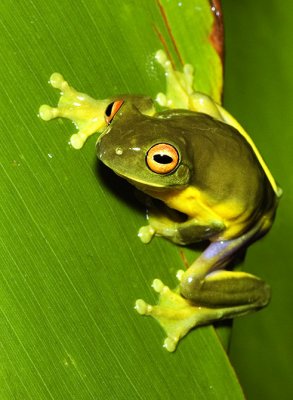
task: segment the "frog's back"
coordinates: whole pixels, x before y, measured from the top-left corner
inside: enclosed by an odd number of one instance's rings
[[[252,225],[262,216],[273,212],[276,206],[276,194],[258,158],[247,140],[234,128],[203,114],[197,113],[186,119],[178,117],[173,120],[174,124],[181,128],[182,134],[185,140],[193,166],[192,185],[195,189],[205,194],[206,206],[211,208],[213,212],[221,217],[228,227],[233,225],[237,231],[237,225],[245,227]]]

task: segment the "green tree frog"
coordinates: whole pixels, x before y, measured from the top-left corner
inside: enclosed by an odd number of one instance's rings
[[[156,101],[164,110],[157,112],[153,101],[149,97],[125,95],[103,100],[96,100],[71,88],[59,73],[52,74],[50,81],[52,86],[61,90],[61,96],[57,108],[44,105],[40,107],[40,117],[46,121],[56,117],[65,117],[74,121],[80,131],[71,137],[72,146],[80,149],[88,136],[98,131],[102,132],[97,142],[97,156],[107,166],[156,202],[149,202],[148,226],[140,228],[138,236],[146,244],[155,236],[162,236],[181,246],[206,240],[210,243],[200,256],[185,270],[178,271],[177,276],[179,283],[175,290],[171,290],[158,279],[153,280],[153,288],[159,294],[158,305],[150,305],[141,299],[137,300],[135,308],[140,314],[153,316],[167,332],[164,347],[169,351],[174,351],[179,340],[194,327],[226,318],[231,318],[257,310],[267,305],[270,298],[270,288],[263,280],[246,272],[232,271],[226,269],[240,252],[253,242],[267,233],[272,224],[281,192],[251,138],[233,117],[223,108],[208,96],[193,90],[193,69],[191,65],[185,65],[182,72],[174,70],[165,53],[161,50],[156,53],[156,58],[165,70],[167,81],[167,92],[158,94]],[[158,199],[164,206],[159,208],[156,204]]]

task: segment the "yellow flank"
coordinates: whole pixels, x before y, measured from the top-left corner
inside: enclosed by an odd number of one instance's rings
[[[195,219],[201,224],[211,225],[215,221],[220,221],[224,223],[226,227],[225,231],[221,233],[217,239],[229,239],[238,236],[246,227],[252,211],[244,208],[244,206],[234,200],[218,203],[207,195],[203,193],[197,188],[191,186],[182,190],[171,189],[167,191],[154,191],[148,192],[151,196],[160,199],[169,207],[187,215],[189,219]]]

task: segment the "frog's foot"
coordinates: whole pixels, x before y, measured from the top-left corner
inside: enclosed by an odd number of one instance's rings
[[[163,214],[158,217],[156,217],[148,215],[149,223],[148,225],[144,226],[141,227],[138,232],[138,236],[143,243],[146,244],[150,242],[154,236],[163,236],[172,240],[172,236],[174,223],[167,218],[166,218]]]
[[[148,226],[143,226],[139,229],[138,234],[138,236],[143,243],[146,244],[150,242],[155,234],[155,229],[150,225],[146,225]]]
[[[179,293],[179,287],[173,291],[161,281],[158,279],[154,279],[152,286],[157,293],[159,293],[158,305],[149,305],[144,300],[140,299],[136,301],[135,308],[140,315],[149,315],[156,319],[165,331],[167,335],[163,347],[170,352],[174,352],[180,339],[186,335],[190,330],[199,325],[205,324],[212,320],[220,319],[222,315],[221,310],[215,309],[210,309],[196,306],[189,301],[183,298]],[[183,272],[184,271],[179,271],[177,275],[179,279]]]
[[[194,74],[194,70],[193,66],[189,64],[184,64],[182,72],[176,71],[173,67],[171,62],[163,50],[160,50],[156,53],[155,58],[160,65],[164,68],[167,83],[166,94],[160,93],[157,95],[156,100],[159,105],[163,107],[167,107],[172,109],[177,108],[186,109],[207,114],[221,120],[223,120],[221,112],[222,108],[218,104],[214,102],[212,98],[205,94],[195,91]]]
[[[106,123],[104,119],[104,111],[111,100],[96,100],[85,94],[77,91],[72,87],[65,80],[61,74],[57,73],[53,73],[50,78],[50,83],[52,87],[59,89],[61,93],[57,108],[46,105],[42,105],[39,110],[39,114],[40,118],[46,121],[59,117],[70,119],[74,123],[78,130],[78,132],[71,136],[70,141],[71,145],[76,149],[80,149],[83,145],[88,137],[106,127]]]
[[[183,68],[183,72],[177,71],[173,68],[171,61],[168,59],[166,54],[162,49],[156,52],[155,58],[160,65],[164,68],[167,81],[167,85],[166,94],[160,93],[157,95],[156,100],[161,106],[165,106],[169,108],[173,108],[190,109],[190,100],[191,96],[194,91],[193,84],[194,86],[193,66],[189,64],[185,64]]]
[[[147,212],[147,219],[149,223],[147,226],[144,226],[139,229],[138,236],[143,243],[149,243],[154,236],[162,236],[176,243],[182,244],[180,241],[176,240],[177,236],[176,233],[180,224],[182,217],[176,211],[171,209],[167,210],[157,207],[150,203],[149,202]]]
[[[138,236],[143,243],[146,244],[150,243],[150,242],[154,236],[162,236],[176,243],[178,243],[179,242],[175,240],[174,235],[174,222],[173,224],[169,223],[163,223],[159,220],[152,220],[149,225],[143,226],[139,229],[138,234]]]

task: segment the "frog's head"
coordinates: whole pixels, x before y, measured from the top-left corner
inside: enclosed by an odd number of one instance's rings
[[[192,164],[188,152],[188,147],[184,138],[172,124],[172,120],[149,116],[146,111],[148,107],[142,99],[137,103],[137,98],[133,99],[116,99],[106,108],[105,117],[108,127],[97,141],[97,154],[99,159],[116,173],[129,181],[141,190],[153,189],[162,190],[173,187],[181,188],[187,185],[190,179]]]

